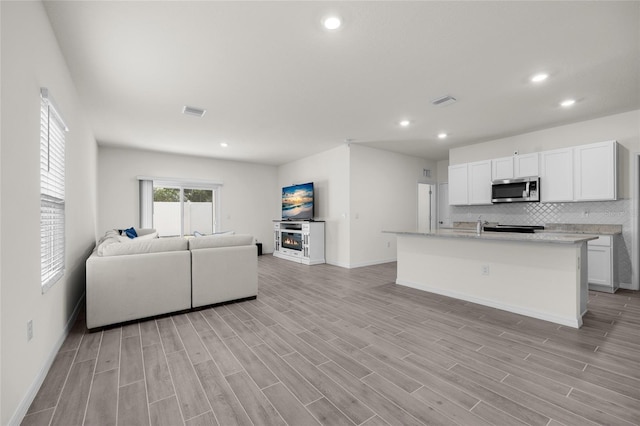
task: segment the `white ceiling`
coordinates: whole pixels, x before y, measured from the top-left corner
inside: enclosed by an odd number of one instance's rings
[[[437,160],[447,158],[451,148],[640,108],[640,2],[398,2],[235,2],[179,1],[103,2],[45,1],[45,7],[99,144],[122,146],[278,165],[341,145],[346,141]],[[335,33],[323,30],[319,22],[330,12],[341,15],[345,25]],[[434,107],[429,101],[449,93],[459,101],[447,107]],[[208,110],[203,118],[181,115],[183,104]],[[529,77],[540,70],[550,73],[548,81],[534,86]],[[579,101],[570,109],[559,108],[558,101],[571,96]],[[444,142],[435,137],[440,130],[451,134]],[[404,129],[397,124],[404,117],[413,123]]]

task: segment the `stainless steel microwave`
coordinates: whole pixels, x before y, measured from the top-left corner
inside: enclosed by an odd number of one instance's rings
[[[540,201],[540,181],[539,177],[527,177],[525,178],[520,178],[497,180],[492,181],[492,203],[534,202]]]

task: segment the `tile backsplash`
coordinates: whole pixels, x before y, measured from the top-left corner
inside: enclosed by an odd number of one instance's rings
[[[631,200],[625,200],[570,203],[523,203],[501,204],[486,206],[451,206],[450,213],[451,222],[475,222],[480,216],[483,221],[494,222],[509,225],[544,225],[548,223],[595,224],[607,224],[622,225],[623,234],[616,238],[618,273],[619,283],[631,284],[632,210]]]

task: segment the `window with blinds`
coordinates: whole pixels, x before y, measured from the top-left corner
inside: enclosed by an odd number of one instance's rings
[[[43,293],[63,276],[65,267],[65,132],[68,130],[46,88],[41,88],[40,179],[40,211],[41,265],[41,282]]]

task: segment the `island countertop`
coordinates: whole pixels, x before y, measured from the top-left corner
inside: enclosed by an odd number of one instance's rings
[[[537,243],[568,244],[577,244],[597,239],[599,235],[587,234],[574,234],[550,232],[532,233],[491,232],[489,231],[484,231],[478,235],[475,230],[465,229],[439,229],[430,232],[406,231],[383,231],[381,232],[410,236],[417,236],[439,238],[461,238],[492,241],[526,242]]]

